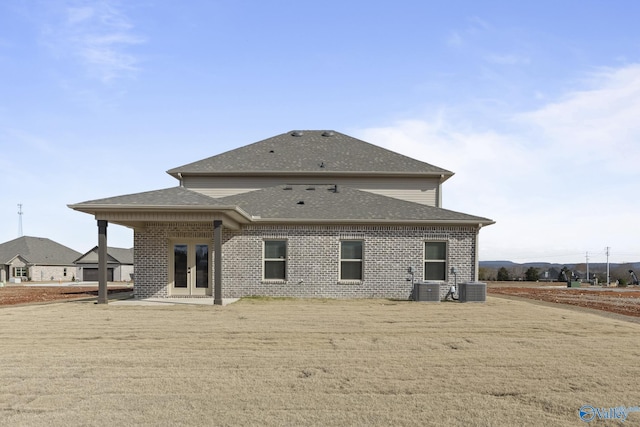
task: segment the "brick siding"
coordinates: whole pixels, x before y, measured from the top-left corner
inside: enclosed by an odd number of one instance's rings
[[[249,296],[284,296],[310,298],[382,298],[410,299],[413,288],[408,271],[410,266],[415,269],[414,281],[423,280],[424,241],[448,241],[448,268],[456,267],[458,283],[475,280],[476,228],[461,226],[411,226],[280,226],[250,225],[236,231],[223,229],[222,274],[223,298],[234,298]],[[135,298],[171,296],[167,288],[169,265],[169,242],[173,239],[204,239],[209,241],[213,251],[213,224],[185,223],[155,223],[134,232]],[[359,239],[364,241],[364,264],[363,281],[355,283],[341,282],[339,278],[340,244],[341,239]],[[262,252],[264,239],[287,239],[286,281],[262,281]],[[448,273],[448,281],[441,284],[441,297],[445,296],[455,278]]]

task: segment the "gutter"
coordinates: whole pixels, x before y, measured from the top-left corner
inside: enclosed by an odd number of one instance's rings
[[[168,174],[182,182],[183,179],[192,176],[237,176],[250,177],[255,176],[259,177],[276,175],[281,176],[321,176],[325,177],[354,176],[369,176],[373,177],[380,176],[413,177],[434,178],[441,178],[443,182],[455,174],[449,171],[419,172],[392,172],[370,171],[319,171],[315,172],[311,171],[285,171],[265,170],[263,171],[254,171],[250,172],[244,171],[196,172],[184,172],[186,171],[175,172],[167,171]]]
[[[474,226],[479,228],[490,225],[495,224],[495,221],[491,220],[480,221],[476,220],[397,220],[375,219],[308,219],[286,218],[268,218],[262,219],[260,216],[254,217],[252,223],[269,224],[280,224],[284,223],[295,224],[375,224],[398,225],[458,225]]]

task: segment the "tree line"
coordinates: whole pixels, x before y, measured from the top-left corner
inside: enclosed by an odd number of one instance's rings
[[[594,268],[589,271],[589,277],[586,276],[586,264],[576,264],[572,270],[567,265],[560,268],[553,267],[546,269],[539,268],[531,266],[527,268],[525,266],[503,267],[498,268],[482,267],[479,268],[479,280],[484,281],[526,281],[535,282],[539,281],[560,282],[565,282],[569,280],[592,281],[590,282],[606,283],[606,269]],[[634,269],[632,264],[617,264],[610,269],[609,277],[611,282],[617,282],[621,285],[631,284],[632,278],[629,271]]]

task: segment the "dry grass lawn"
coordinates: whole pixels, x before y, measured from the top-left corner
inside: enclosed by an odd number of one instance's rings
[[[357,425],[510,426],[523,425],[582,426],[577,410],[585,403],[600,407],[640,406],[640,324],[582,311],[490,297],[485,304],[395,302],[383,300],[348,301],[298,300],[244,300],[226,307],[176,305],[146,306],[98,306],[87,301],[0,308],[0,425],[22,426],[129,425],[171,426],[180,425],[317,425],[328,426]],[[631,413],[625,425],[640,425],[640,413]]]

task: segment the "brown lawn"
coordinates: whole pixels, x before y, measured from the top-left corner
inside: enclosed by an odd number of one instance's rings
[[[639,406],[640,324],[581,311],[489,296],[486,303],[422,303],[379,300],[340,301],[334,300],[244,300],[225,307],[180,305],[139,306],[110,304],[106,306],[84,301],[0,308],[0,425],[28,426],[119,425],[330,425],[502,426],[529,425],[582,426],[577,412],[584,403],[600,407]],[[631,413],[625,425],[640,424],[640,413]]]

